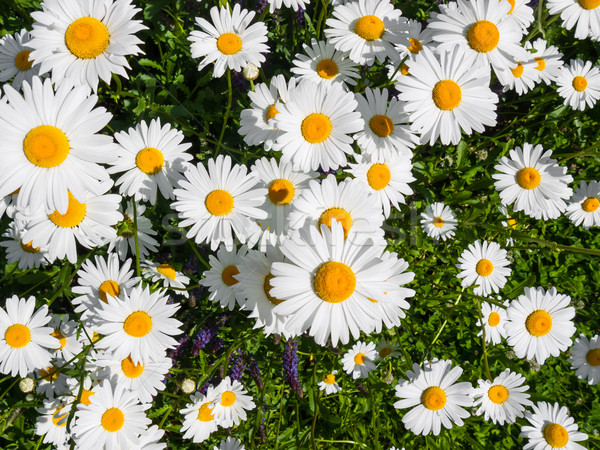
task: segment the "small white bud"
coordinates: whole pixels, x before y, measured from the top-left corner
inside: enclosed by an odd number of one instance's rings
[[[186,394],[192,394],[196,389],[196,383],[191,379],[187,378],[182,381],[181,386],[181,390]]]
[[[250,63],[248,63],[246,67],[244,67],[242,72],[245,79],[249,81],[252,81],[256,79],[259,75],[259,71],[258,67]]]
[[[27,393],[32,392],[35,386],[35,382],[32,378],[28,377],[24,377],[26,378],[21,379],[19,383],[19,387],[20,389],[23,393]]]

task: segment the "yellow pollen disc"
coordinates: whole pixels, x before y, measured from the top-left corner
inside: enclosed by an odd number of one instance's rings
[[[55,350],[59,350],[65,347],[67,342],[66,338],[59,329],[53,329],[55,330],[51,333],[51,337],[52,336],[59,340],[60,344],[58,348],[54,349]]]
[[[126,377],[131,378],[136,378],[140,376],[143,372],[144,368],[144,363],[135,364],[131,358],[131,356],[129,356],[121,361],[121,367],[122,371]]]
[[[320,217],[318,223],[319,227],[324,224],[331,229],[331,224],[333,219],[337,219],[337,222],[341,223],[344,231],[344,237],[346,238],[352,226],[353,222],[350,214],[343,209],[339,208],[330,208],[323,212]]]
[[[330,120],[326,115],[319,113],[312,113],[303,120],[301,124],[301,131],[302,135],[306,141],[313,144],[322,142],[328,138],[332,129],[332,125]]]
[[[511,14],[513,11],[515,7],[515,0],[506,0],[510,3],[511,7],[511,8],[507,14]]]
[[[60,415],[60,411],[63,409],[62,407],[57,409],[54,413],[52,417],[52,421],[54,425],[58,427],[62,427],[66,426],[67,422],[67,419],[69,412],[63,413],[65,414]]]
[[[492,327],[496,327],[499,324],[500,320],[500,315],[496,312],[491,312],[488,318],[488,325]]]
[[[537,310],[528,315],[525,324],[526,328],[529,333],[534,336],[539,337],[546,335],[551,330],[552,326],[552,319],[549,313],[543,310]]]
[[[444,220],[440,217],[438,216],[433,218],[432,223],[436,228],[441,228],[444,224]]]
[[[100,285],[99,290],[99,297],[103,302],[107,303],[107,295],[117,298],[120,294],[120,286],[116,281],[112,280],[106,280]]]
[[[462,94],[460,86],[454,80],[442,80],[437,82],[432,91],[432,98],[436,106],[440,109],[446,111],[452,110],[459,106],[462,98]]]
[[[224,283],[228,286],[232,286],[238,283],[238,280],[234,278],[234,275],[240,274],[238,268],[234,265],[230,265],[225,268],[222,273],[222,279]]]
[[[127,317],[124,322],[123,328],[125,332],[129,335],[133,337],[142,337],[146,335],[151,331],[152,327],[152,319],[146,312],[142,311],[136,311]]]
[[[205,200],[205,205],[209,213],[215,216],[224,216],[228,214],[233,210],[234,204],[234,200],[231,194],[224,190],[219,190],[212,191],[208,194]]]
[[[277,298],[273,296],[269,293],[272,287],[271,283],[270,282],[273,277],[274,279],[274,277],[270,272],[265,278],[264,280],[263,287],[265,294],[268,299],[272,304],[277,305],[285,301]]]
[[[588,83],[586,78],[582,76],[575,76],[572,82],[573,87],[576,91],[580,92],[584,91],[587,87]]]
[[[382,358],[386,357],[390,355],[392,351],[390,347],[383,347],[379,352],[379,356]]]
[[[59,372],[57,367],[53,366],[49,366],[44,369],[40,369],[40,377],[45,380],[50,382],[55,380],[58,378]]]
[[[103,53],[109,45],[110,37],[107,27],[100,21],[91,17],[82,17],[71,23],[66,32],[65,37],[65,42],[67,47],[71,52],[75,56],[82,59],[90,59],[95,58]]]
[[[367,179],[368,183],[373,189],[378,191],[384,189],[389,183],[391,179],[391,173],[387,165],[377,163],[379,164],[373,164],[369,169],[367,173]]]
[[[323,378],[323,382],[328,385],[333,385],[335,382],[336,381],[335,376],[334,374],[328,374]]]
[[[600,6],[600,0],[579,0],[579,3],[582,8],[588,10],[592,10]]]
[[[272,181],[268,189],[268,196],[272,203],[279,205],[289,204],[293,200],[295,193],[295,189],[293,184],[289,180],[285,179],[277,179]]]
[[[172,266],[168,264],[162,264],[157,267],[157,271],[164,276],[169,279],[174,280],[176,279],[176,272]]]
[[[102,414],[101,419],[101,424],[104,429],[109,432],[115,432],[120,430],[123,426],[125,421],[125,417],[123,413],[119,408],[114,407],[107,410]]]
[[[586,355],[586,360],[591,366],[595,367],[600,366],[600,348],[596,348],[598,349],[593,349],[588,351]]]
[[[411,45],[407,48],[411,53],[415,54],[419,53],[422,49],[423,47],[420,41],[414,38],[410,38],[408,39]]]
[[[509,218],[508,223],[508,225],[512,227],[514,229],[516,229],[516,220],[511,218]]]
[[[556,448],[562,448],[566,446],[569,441],[569,435],[566,429],[562,425],[555,423],[550,423],[544,427],[543,432],[544,437],[546,441],[551,447]]]
[[[39,247],[35,247],[35,249],[32,245],[32,241],[26,244],[21,240],[20,243],[20,245],[23,251],[24,251],[27,253],[35,253],[39,252],[40,248]]]
[[[436,386],[428,387],[422,394],[421,399],[422,404],[429,410],[440,410],[445,406],[447,398],[445,392],[440,388]]]
[[[356,354],[354,358],[354,361],[356,365],[363,365],[365,361],[366,358],[364,354],[360,352]]]
[[[32,66],[33,62],[29,58],[30,50],[21,50],[15,57],[15,64],[18,70],[22,71],[26,71],[30,69]]]
[[[545,69],[545,61],[543,58],[539,57],[535,57],[534,60],[538,63],[536,67],[537,70],[542,71]]]
[[[273,119],[279,112],[276,108],[274,103],[267,108],[265,118],[267,122],[271,119]]]
[[[136,164],[140,171],[144,173],[149,175],[153,175],[161,171],[164,165],[164,158],[162,152],[155,148],[149,147],[141,150],[137,153],[136,158]]]
[[[198,411],[198,420],[202,422],[208,422],[213,421],[214,417],[212,413],[213,408],[210,408],[209,406],[211,402],[207,402],[203,404],[202,404]]]
[[[489,276],[493,271],[493,265],[490,260],[486,259],[482,259],[477,263],[476,267],[476,271],[478,275],[485,277]]]
[[[408,75],[409,75],[409,67],[404,63],[403,62],[400,69],[400,73],[405,76]]]
[[[523,74],[524,68],[523,66],[519,61],[518,64],[516,68],[512,69],[512,68],[510,69],[512,73],[515,78],[520,78]]]
[[[595,211],[599,208],[600,204],[600,200],[598,198],[594,197],[588,197],[582,204],[582,209],[586,212],[590,213]]]
[[[481,20],[471,25],[467,33],[467,41],[471,48],[480,53],[486,53],[495,49],[499,42],[500,36],[497,26],[492,22],[485,20]]]
[[[354,32],[362,38],[368,41],[372,41],[381,38],[385,30],[384,22],[378,17],[374,15],[367,15],[358,19],[355,24],[354,28]]]
[[[68,196],[68,208],[65,214],[61,214],[57,211],[55,211],[48,216],[51,221],[57,226],[65,228],[71,228],[80,224],[86,216],[86,203],[80,203],[69,191]]]
[[[394,126],[392,120],[388,116],[384,115],[376,115],[371,118],[369,122],[369,126],[376,135],[380,137],[386,137],[390,135],[394,130]]]
[[[354,292],[356,285],[356,276],[350,267],[340,262],[326,262],[319,267],[314,278],[314,288],[318,296],[323,300],[330,303],[340,303],[348,299]]]
[[[31,338],[31,334],[30,330],[27,326],[20,324],[14,324],[7,328],[4,337],[7,344],[8,345],[13,348],[21,348],[25,346],[30,342]]]
[[[23,142],[23,150],[26,157],[33,164],[45,168],[51,168],[62,164],[67,157],[70,151],[69,141],[65,134],[58,128],[48,125],[42,125],[34,128],[28,132]]]
[[[237,34],[233,33],[222,33],[217,40],[216,44],[219,51],[226,55],[232,55],[238,53],[242,48],[242,40]]]
[[[540,184],[541,180],[541,176],[538,170],[530,167],[527,167],[520,170],[519,171],[516,176],[516,181],[520,187],[527,190],[531,190],[535,188]]]
[[[89,405],[91,404],[91,400],[90,397],[95,394],[90,390],[83,389],[81,394],[80,403],[84,404],[85,405]]]
[[[226,391],[221,394],[221,399],[220,404],[225,407],[229,407],[235,403],[236,398],[235,394],[231,391]]]
[[[488,397],[493,403],[500,404],[504,403],[508,399],[509,393],[505,386],[499,385],[493,385],[488,391]]]
[[[329,59],[322,59],[317,65],[316,69],[319,76],[325,79],[331,79],[335,77],[338,73],[338,66],[333,60]]]

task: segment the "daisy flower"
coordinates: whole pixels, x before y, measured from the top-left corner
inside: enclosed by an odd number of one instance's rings
[[[575,25],[575,39],[585,39],[589,36],[595,40],[600,40],[600,8],[599,10],[600,3],[596,0],[548,0],[546,6],[550,14],[555,15],[560,14],[562,21],[562,26],[570,31]]]
[[[307,6],[310,2],[310,0],[268,0],[269,5],[270,5],[269,9],[269,13],[273,13],[275,10],[280,9],[284,4],[286,8],[291,8],[292,10],[297,11],[300,9],[305,10]]]
[[[423,47],[431,44],[431,31],[427,28],[423,29],[421,23],[415,20],[409,19],[406,23],[406,33],[408,37],[408,43],[395,45],[396,49],[399,53],[400,61],[408,57],[409,60],[421,51]]]
[[[357,339],[361,331],[370,332],[379,318],[369,298],[377,301],[385,300],[385,293],[395,286],[386,279],[394,272],[394,260],[383,260],[381,246],[373,245],[372,238],[352,232],[345,240],[342,224],[334,220],[330,229],[322,224],[320,230],[313,226],[302,229],[298,234],[283,242],[280,247],[282,252],[289,262],[273,262],[271,269],[272,274],[270,295],[284,301],[275,307],[275,314],[289,315],[287,326],[291,332],[299,334],[308,329],[319,345],[325,345],[330,337],[334,346],[339,342],[348,343],[350,333]]]
[[[137,444],[137,437],[146,430],[151,421],[144,412],[151,407],[151,404],[140,404],[134,392],[129,391],[123,385],[105,380],[100,387],[91,398],[91,403],[88,405],[80,403],[77,407],[74,424],[71,428],[75,443],[79,446],[86,446],[83,444],[93,442],[96,448],[127,448]]]
[[[240,440],[232,437],[228,437],[227,439],[223,440],[220,442],[218,448],[217,446],[213,447],[213,450],[245,450],[244,446]],[[273,0],[276,1],[282,1],[280,0]]]
[[[198,283],[208,288],[209,292],[209,300],[220,303],[223,308],[227,308],[232,311],[237,301],[240,306],[242,305],[242,295],[237,286],[238,282],[237,276],[240,272],[238,267],[248,250],[246,246],[242,246],[238,249],[234,248],[228,249],[222,244],[218,250],[216,256],[209,255],[209,261],[210,269],[204,272],[204,278]]]
[[[27,30],[23,29],[13,35],[5,35],[0,42],[0,82],[6,82],[13,77],[12,85],[16,90],[20,89],[21,85],[25,81],[31,84],[33,77],[39,75],[39,66],[33,66],[33,62],[29,56],[32,50],[29,44],[31,36]]]
[[[149,124],[142,120],[135,128],[116,133],[115,138],[119,144],[116,159],[112,162],[108,172],[112,174],[126,172],[117,180],[116,185],[120,187],[119,192],[125,196],[133,197],[135,201],[149,201],[153,206],[156,202],[157,188],[165,199],[173,199],[173,188],[182,177],[181,173],[185,171],[188,163],[194,156],[185,152],[192,144],[182,142],[184,138],[183,133],[174,129],[168,124],[161,127],[160,119],[152,119]]]
[[[590,181],[589,184],[585,181],[581,181],[580,185],[575,191],[573,195],[570,199],[565,213],[575,226],[582,226],[585,230],[593,226],[600,226],[600,182],[596,181]]]
[[[570,351],[571,355],[568,360],[571,364],[571,369],[576,370],[576,374],[579,379],[586,379],[591,386],[600,383],[600,336],[596,335],[589,339],[582,333],[575,341]]]
[[[209,437],[211,433],[217,430],[218,426],[213,413],[215,407],[210,404],[219,396],[215,388],[209,385],[205,396],[198,392],[190,396],[191,403],[186,404],[186,407],[179,411],[184,418],[183,425],[180,431],[184,434],[182,439],[192,439],[192,443],[200,443],[204,441]]]
[[[564,63],[561,59],[563,55],[556,46],[548,46],[548,42],[541,38],[539,38],[532,42],[527,40],[524,48],[528,50],[532,49],[537,51],[530,55],[537,64],[536,69],[539,73],[541,80],[548,84],[553,83],[557,78]]]
[[[157,425],[153,425],[140,435],[139,438],[138,446],[132,446],[130,450],[162,450],[167,448],[167,444],[158,441],[165,435],[165,430],[159,429]]]
[[[17,263],[19,269],[23,270],[33,268],[37,268],[48,264],[48,256],[46,248],[38,247],[34,247],[31,241],[27,242],[22,240],[25,230],[18,226],[16,221],[13,221],[2,235],[4,237],[9,239],[1,242],[0,246],[5,248],[6,254],[6,261],[8,264]]]
[[[477,295],[489,296],[492,292],[496,293],[506,285],[507,277],[511,275],[510,262],[506,259],[507,251],[503,249],[496,243],[477,240],[473,244],[469,244],[468,249],[465,249],[459,258],[456,267],[462,271],[456,276],[463,279],[461,285],[466,287],[477,284],[473,292]]]
[[[347,374],[352,375],[353,379],[363,378],[367,378],[369,373],[376,368],[375,362],[378,358],[378,353],[374,342],[365,343],[359,341],[347,352],[346,352],[342,358],[343,369]]]
[[[35,306],[35,298],[20,299],[15,295],[5,301],[6,311],[0,308],[0,369],[0,373],[23,377],[33,370],[43,368],[49,365],[52,355],[49,349],[59,348],[60,342],[51,335],[53,329],[45,325],[52,319],[48,314],[48,306],[44,305],[34,312]]]
[[[136,232],[133,219],[134,215],[133,202],[131,201],[127,203],[126,211],[123,214],[123,221],[117,224],[117,237],[110,241],[108,249],[108,253],[115,251],[119,256],[122,261],[127,260],[128,249],[131,249],[132,256],[136,254],[134,233]],[[151,252],[155,253],[159,244],[157,240],[153,237],[157,235],[156,231],[152,229],[152,222],[144,214],[147,206],[136,203],[137,219],[137,230],[139,251],[141,261],[145,260]]]
[[[421,135],[421,143],[429,142],[432,146],[439,137],[443,145],[458,144],[461,138],[461,130],[469,135],[474,131],[483,132],[486,126],[496,126],[496,106],[499,97],[490,90],[490,72],[485,66],[474,67],[463,49],[459,46],[454,46],[448,51],[443,51],[438,57],[426,47],[410,63],[410,76],[400,77],[395,88],[400,91],[398,98],[406,103],[404,109],[410,114],[411,128]]]
[[[395,9],[389,0],[359,0],[349,2],[344,5],[334,6],[333,17],[326,20],[325,36],[338,50],[349,52],[350,59],[359,64],[373,65],[376,59],[382,62],[388,57],[397,59],[397,53],[394,47],[395,44],[407,44],[405,19],[401,17],[401,10]]]
[[[424,232],[430,237],[434,239],[440,239],[445,240],[454,236],[454,231],[456,228],[458,223],[455,215],[451,209],[442,202],[436,202],[431,205],[428,205],[425,212],[421,213],[422,218],[420,222]]]
[[[514,423],[517,418],[524,416],[525,407],[533,405],[529,399],[530,395],[524,392],[529,390],[529,386],[525,385],[526,380],[522,375],[510,371],[510,369],[506,369],[497,377],[491,382],[487,380],[480,379],[478,383],[478,387],[472,390],[471,395],[474,400],[474,407],[478,407],[475,414],[479,416],[483,414],[486,421],[491,421],[495,424],[502,425],[506,423]]]
[[[222,241],[229,251],[234,247],[232,232],[243,244],[258,226],[252,219],[265,220],[268,214],[259,208],[265,201],[267,190],[262,188],[255,188],[259,179],[253,174],[247,174],[246,166],[233,165],[230,156],[219,155],[216,159],[209,159],[208,170],[200,163],[196,166],[192,166],[184,173],[187,179],[179,182],[180,189],[174,191],[177,201],[170,206],[179,212],[181,228],[192,225],[186,236],[194,239],[197,244],[208,242],[214,252]]]
[[[277,103],[275,108],[280,112],[274,117],[275,125],[281,130],[273,149],[282,152],[281,163],[292,162],[294,170],[309,172],[320,168],[327,171],[347,164],[346,154],[353,154],[352,139],[348,134],[360,131],[363,127],[363,121],[355,110],[357,106],[353,93],[345,91],[339,84],[327,85],[305,81],[289,92],[289,99],[285,104]]]
[[[338,372],[337,370],[333,370],[332,372],[324,376],[322,380],[318,384],[318,386],[321,391],[325,391],[325,394],[328,395],[336,394],[342,390],[337,381],[336,380],[336,376]]]
[[[176,288],[172,289],[176,294],[180,294],[187,298],[189,297],[189,293],[186,288],[190,281],[189,277],[186,276],[181,273],[176,271],[170,264],[166,263],[161,264],[147,260],[142,263],[142,272],[145,277],[150,279],[154,283],[162,281],[163,288]]]
[[[84,344],[78,337],[79,333],[80,333],[78,321],[70,320],[67,315],[53,315],[51,320],[48,324],[49,327],[53,328],[52,336],[59,340],[60,345],[55,348],[54,358],[57,358],[64,361],[69,361],[81,352]],[[84,331],[81,329],[81,335],[85,335]]]
[[[65,361],[61,360],[55,360],[52,364],[41,369],[36,369],[34,372],[37,379],[36,393],[41,395],[49,399],[58,398],[68,393],[69,389],[67,383],[68,377],[61,371],[61,367],[65,365]],[[74,367],[67,366],[66,369]]]
[[[38,415],[36,420],[35,429],[35,435],[44,436],[43,443],[48,444],[52,444],[59,449],[64,449],[68,448],[67,443],[71,436],[66,427],[70,409],[63,404],[58,399],[44,400],[42,408],[37,408]]]
[[[402,421],[407,429],[418,435],[427,435],[431,432],[437,436],[441,430],[441,425],[448,429],[452,428],[452,422],[459,426],[463,425],[463,419],[470,416],[469,412],[461,407],[471,407],[473,403],[469,395],[472,388],[470,383],[464,382],[456,383],[463,371],[460,367],[451,368],[452,364],[450,360],[435,360],[431,362],[425,362],[423,369],[417,364],[413,364],[413,370],[407,371],[408,380],[400,380],[395,389],[396,395],[402,399],[393,404],[396,409],[413,408],[403,416]]]
[[[137,32],[148,28],[139,20],[133,20],[133,16],[141,10],[132,5],[130,0],[104,0],[101,5],[94,0],[44,0],[41,5],[42,11],[33,12],[31,16],[35,21],[31,33],[32,39],[29,44],[33,49],[30,56],[36,65],[40,64],[40,73],[51,72],[53,84],[60,86],[64,79],[70,79],[81,85],[86,85],[96,92],[99,78],[109,84],[113,73],[128,78],[125,68],[130,69],[126,57],[143,53],[137,45],[143,42],[135,36]]]
[[[255,408],[255,404],[251,396],[247,395],[247,392],[239,381],[235,380],[232,382],[227,375],[215,389],[215,399],[211,402],[212,412],[220,426],[227,428],[238,424],[242,421],[246,420],[246,412]]]
[[[528,0],[506,0],[510,5],[510,9],[508,12],[509,19],[513,20],[520,29],[523,34],[527,34],[529,28],[534,19],[533,9],[527,4],[531,2]]]
[[[583,450],[586,448],[576,442],[587,440],[587,434],[578,431],[578,426],[572,417],[570,417],[567,408],[556,403],[554,405],[544,402],[540,402],[532,406],[533,412],[526,412],[525,416],[531,425],[521,427],[521,436],[529,440],[523,447],[526,450],[537,448],[563,448],[566,450]]]
[[[483,319],[479,319],[478,324],[479,326],[484,328],[485,334],[485,342],[489,344],[490,342],[494,345],[500,344],[503,337],[506,338],[505,324],[507,319],[506,309],[491,303],[486,302],[482,302],[481,308]],[[484,333],[481,329],[476,336],[480,336]],[[505,300],[504,304],[507,308],[509,306],[509,302]]]
[[[495,188],[499,193],[503,205],[513,205],[513,211],[523,211],[528,215],[535,218],[553,219],[558,218],[566,208],[565,200],[571,197],[572,190],[567,184],[573,181],[572,176],[566,174],[566,168],[558,165],[556,160],[550,158],[552,150],[545,151],[541,145],[534,146],[528,143],[524,143],[523,148],[517,147],[510,151],[510,159],[503,155],[494,169],[502,173],[493,174]]]
[[[264,53],[268,53],[269,49],[266,44],[267,38],[267,28],[262,21],[249,26],[255,15],[255,11],[242,10],[239,4],[235,4],[232,13],[225,7],[219,8],[215,6],[210,11],[213,24],[202,18],[196,18],[196,23],[203,31],[192,31],[188,39],[192,42],[191,47],[191,57],[196,58],[203,57],[199,64],[198,70],[201,70],[209,64],[215,62],[213,77],[221,77],[225,72],[226,68],[239,72],[249,63],[259,67],[265,60]]]
[[[23,96],[7,84],[4,88],[8,103],[0,102],[0,134],[4,137],[0,143],[0,158],[5,162],[0,167],[0,196],[8,195],[20,188],[16,206],[22,211],[27,207],[34,211],[44,207],[51,211],[57,210],[62,214],[66,213],[69,203],[69,191],[77,201],[85,201],[86,193],[100,194],[105,182],[109,181],[109,174],[99,163],[108,163],[113,159],[114,147],[112,137],[97,133],[108,123],[112,116],[103,107],[95,108],[98,99],[96,95],[89,95],[86,87],[72,87],[69,82],[62,83],[54,90],[49,79],[42,83],[39,77],[34,77],[31,85],[23,83]]]
[[[397,343],[391,342],[386,340],[385,338],[381,337],[376,345],[376,350],[378,354],[378,359],[383,359],[388,357],[391,358],[397,358],[401,356],[400,347]]]
[[[571,345],[571,338],[576,330],[572,320],[575,314],[575,309],[569,305],[571,299],[568,295],[558,294],[554,287],[546,291],[542,287],[534,288],[526,287],[524,295],[519,296],[517,300],[513,300],[507,310],[507,321],[505,325],[508,344],[513,347],[517,357],[530,359],[534,357],[541,366],[549,356],[557,356]]]
[[[600,68],[597,66],[593,66],[591,61],[584,61],[579,58],[575,60],[571,60],[569,65],[564,64],[556,79],[556,83],[558,87],[557,92],[564,100],[564,104],[571,106],[572,109],[584,111],[587,107],[592,108],[600,96]]]
[[[520,95],[522,95],[533,89],[540,80],[540,71],[536,68],[540,65],[535,60],[531,59],[522,62],[517,60],[517,67],[498,70],[496,72],[499,81],[504,86],[503,91],[514,90]]]
[[[319,83],[329,85],[336,83],[352,85],[356,85],[356,79],[360,78],[358,71],[358,66],[348,57],[348,53],[337,50],[332,44],[326,41],[318,41],[312,37],[311,45],[303,44],[303,49],[306,54],[296,54],[292,64],[291,72],[297,75],[300,80],[309,80],[315,83]]]
[[[137,364],[148,360],[167,349],[177,347],[177,342],[172,336],[181,334],[179,327],[183,324],[172,317],[179,308],[178,304],[167,304],[168,299],[161,290],[150,293],[148,286],[144,289],[140,286],[135,286],[130,293],[122,292],[123,300],[111,296],[107,296],[107,303],[102,303],[98,314],[102,322],[97,328],[98,332],[105,337],[95,345],[114,353],[114,358],[124,359],[129,356],[133,363]]]

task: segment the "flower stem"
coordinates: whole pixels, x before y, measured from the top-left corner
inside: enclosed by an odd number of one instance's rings
[[[479,299],[477,299],[477,303],[478,313],[480,321],[482,333],[481,341],[482,345],[483,352],[484,366],[485,364],[486,375],[491,382],[492,379],[489,367],[488,359],[488,355],[486,342],[485,325],[481,308],[481,304]]]
[[[226,109],[223,120],[223,123],[219,139],[215,150],[214,157],[218,155],[223,139],[229,116],[232,103],[232,88],[231,75],[231,71],[228,67],[227,70],[228,94],[228,101]]]
[[[141,277],[140,256],[138,233],[137,211],[137,207],[135,199],[133,201],[133,212],[134,234],[135,253],[136,263],[136,273],[138,277]]]

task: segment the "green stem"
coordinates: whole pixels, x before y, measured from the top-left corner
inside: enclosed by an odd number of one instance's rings
[[[423,363],[429,355],[429,353],[439,338],[441,334],[448,322],[448,319],[445,319],[433,340],[426,350],[423,355],[422,359]],[[463,293],[466,288],[463,287],[463,289],[454,303],[455,307],[460,301],[463,295]]]
[[[480,300],[478,298],[477,303],[478,313],[480,321],[482,332],[481,340],[483,352],[483,356],[486,373],[489,380],[492,381],[492,378],[489,367],[486,340],[485,325],[481,308]]]
[[[133,207],[134,239],[135,248],[136,266],[136,273],[137,277],[141,277],[140,257],[139,242],[138,233],[137,210],[137,204],[134,198],[133,202]]]
[[[318,414],[318,400],[320,392],[317,388],[316,377],[316,373],[317,363],[314,364],[312,381],[313,395],[315,399],[314,408],[314,415],[311,428],[311,445],[313,450],[317,450],[315,439],[315,433]]]
[[[220,147],[221,147],[225,132],[231,108],[232,102],[232,91],[231,72],[229,68],[227,70],[228,94],[228,101],[226,109],[223,120],[223,123],[219,139],[215,150],[214,157],[218,155]]]

